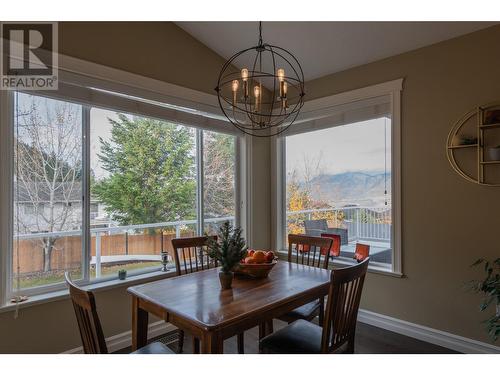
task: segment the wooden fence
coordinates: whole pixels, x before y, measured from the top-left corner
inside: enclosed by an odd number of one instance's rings
[[[136,234],[128,234],[124,233],[108,235],[104,232],[100,233],[101,239],[101,256],[116,255],[159,255],[162,250],[167,251],[173,256],[172,249],[171,239],[175,238],[175,234],[148,233]],[[43,271],[44,260],[42,239],[23,239],[18,241],[14,241],[13,270],[16,271],[19,263],[20,274],[27,274]],[[51,264],[51,270],[59,270],[76,269],[81,267],[82,247],[82,238],[79,236],[71,236],[58,238],[52,251]],[[91,239],[91,255],[95,257],[96,238],[94,234]],[[195,233],[183,233],[183,236],[191,236]]]

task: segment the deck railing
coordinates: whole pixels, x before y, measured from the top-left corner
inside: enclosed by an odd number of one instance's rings
[[[392,219],[392,215],[391,208],[383,207],[376,208],[355,206],[357,207],[328,208],[293,211],[287,211],[287,224],[290,230],[293,223],[304,231],[304,220],[326,219],[329,223],[329,227],[342,228],[348,229],[348,241],[366,240],[379,241],[390,241],[391,237]]]
[[[103,237],[124,235],[123,240],[113,238],[113,241],[120,242],[120,255],[129,256],[129,247],[130,235],[147,230],[154,230],[161,229],[166,232],[175,232],[175,237],[180,237],[183,233],[188,232],[195,236],[197,220],[182,220],[180,221],[174,221],[154,223],[119,226],[114,226],[98,228],[91,228],[90,233],[95,250],[95,256],[93,256],[91,262],[95,267],[95,278],[101,277],[103,246]],[[78,230],[73,230],[69,231],[62,231],[22,234],[14,235],[14,240],[41,240],[56,239],[72,237],[82,237],[82,231]],[[225,217],[211,218],[204,219],[204,226],[218,224],[229,220],[234,225],[235,216],[229,216]],[[140,253],[144,255],[149,255],[149,260],[151,257],[151,249],[146,249]],[[161,243],[161,251],[164,247],[163,240],[163,234],[160,239]],[[29,264],[33,267],[33,260]],[[136,253],[134,258],[139,258]],[[160,255],[158,254],[158,260],[160,260]]]
[[[92,252],[91,264],[95,269],[95,277],[100,278],[103,261],[103,256],[112,255],[127,256],[131,254],[140,259],[139,255],[150,256],[157,255],[159,260],[159,248],[163,249],[169,246],[168,239],[174,236],[189,235],[195,235],[197,220],[182,220],[176,221],[120,226],[115,226],[90,229]],[[347,228],[349,241],[365,240],[389,242],[391,238],[391,209],[384,207],[380,208],[358,207],[335,208],[313,209],[287,212],[288,232],[304,232],[304,220],[326,219],[330,227]],[[56,245],[59,249],[63,248],[65,255],[53,260],[56,269],[64,269],[68,267],[68,263],[81,263],[81,242],[82,230],[76,230],[44,233],[22,234],[14,236],[14,240],[42,240],[66,238],[66,242]],[[43,263],[42,251],[33,249],[35,245],[25,242],[20,248],[21,255],[26,255],[26,259],[22,259],[21,273],[25,267],[27,272],[41,270]],[[210,218],[204,220],[205,225],[213,225],[227,221],[234,223],[234,216]],[[163,235],[158,237],[158,228],[169,234],[165,239]],[[112,257],[104,259],[106,261]],[[129,253],[129,244],[131,249]]]

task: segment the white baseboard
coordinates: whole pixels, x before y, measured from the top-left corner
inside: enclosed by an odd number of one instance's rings
[[[111,353],[121,349],[129,347],[132,343],[131,339],[132,335],[131,331],[127,331],[110,337],[106,339],[107,348],[109,353]],[[148,338],[153,338],[167,333],[178,328],[169,323],[165,323],[164,321],[158,321],[153,323],[149,324],[148,329]],[[81,346],[76,348],[68,350],[61,354],[83,354],[83,347]]]
[[[394,332],[420,340],[451,349],[461,353],[476,354],[500,354],[500,347],[482,342],[424,326],[401,320],[366,310],[360,309],[358,315],[358,321]]]
[[[500,354],[500,347],[435,329],[391,317],[366,310],[360,309],[358,316],[358,321],[390,331],[447,348],[463,353],[474,354]],[[110,353],[131,346],[131,331],[127,331],[105,339]],[[149,325],[148,330],[148,337],[151,338],[164,334],[176,329],[176,327],[168,323],[162,321],[158,321]],[[81,346],[64,352],[61,354],[83,354],[83,349]]]

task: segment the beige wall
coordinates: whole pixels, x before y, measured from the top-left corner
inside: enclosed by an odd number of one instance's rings
[[[146,23],[139,22],[93,23],[59,23],[59,52],[64,54],[201,91],[213,94],[218,73],[224,62],[222,58],[175,25],[168,22]],[[56,353],[77,347],[81,345],[73,310],[69,300],[63,300],[21,309],[18,318],[14,320],[14,311],[0,313],[0,353]],[[108,337],[131,329],[130,300],[125,287],[96,293],[97,304],[105,333]]]
[[[308,100],[405,76],[405,88],[403,94],[402,152],[403,178],[403,267],[407,277],[402,279],[370,274],[363,299],[363,308],[479,340],[487,340],[479,324],[485,317],[477,312],[478,297],[463,292],[462,285],[476,274],[467,267],[477,256],[490,257],[499,255],[497,227],[500,208],[499,189],[480,187],[462,179],[451,170],[445,155],[445,139],[453,121],[477,104],[500,99],[500,51],[497,47],[500,40],[500,26],[453,40],[309,82],[306,86]],[[171,23],[61,23],[60,28],[60,49],[61,53],[213,94],[217,74],[223,62],[222,58]],[[0,313],[0,353],[57,353],[80,345],[75,318],[69,300],[64,300],[22,309],[16,321],[13,312]],[[253,223],[254,247],[268,247],[270,243],[270,161],[269,140],[254,141],[252,156]],[[106,335],[111,336],[130,329],[130,301],[124,287],[97,293],[97,302]]]
[[[26,308],[20,310],[18,319],[14,319],[14,311],[5,312],[0,314],[0,353],[58,353],[81,346],[78,328],[72,305],[69,299],[46,303]],[[131,309],[130,298],[126,292],[126,287],[96,293],[96,303],[106,338],[131,329]]]
[[[219,72],[225,60],[171,22],[110,22],[68,23],[59,23],[59,51],[63,54],[197,90],[213,94]],[[12,311],[0,313],[0,353],[56,353],[77,347],[81,345],[73,310],[68,299],[21,309],[16,320]],[[254,142],[254,152],[252,152],[252,164],[257,169],[253,172],[252,189],[254,208],[253,232],[257,234],[254,246],[263,247],[268,246],[270,221],[268,210],[270,198],[270,187],[268,166],[270,157],[269,152],[269,139],[259,139]],[[131,329],[130,300],[125,287],[96,293],[97,304],[105,333],[109,337]]]
[[[192,37],[172,22],[64,22],[59,24],[59,50],[63,54],[104,65],[189,88],[214,94],[217,83],[218,74],[225,60],[210,49]]]
[[[447,160],[445,151],[446,137],[454,122],[463,114],[480,104],[500,100],[500,25],[472,34],[308,82],[305,89],[309,100],[402,77],[405,78],[402,102],[402,255],[405,278],[396,278],[372,274],[368,277],[362,303],[362,308],[474,339],[488,341],[480,323],[487,315],[478,313],[478,297],[464,292],[463,285],[466,281],[482,274],[477,270],[470,270],[469,265],[479,257],[491,258],[500,256],[499,234],[500,188],[483,187],[466,181],[453,171]]]

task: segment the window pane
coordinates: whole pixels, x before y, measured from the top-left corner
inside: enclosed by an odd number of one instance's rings
[[[204,232],[211,234],[215,234],[219,225],[228,220],[234,225],[235,211],[235,137],[230,135],[207,131],[203,131],[203,141],[204,145],[203,152],[204,178]]]
[[[170,240],[175,237],[196,235],[196,192],[195,133],[193,129],[158,120],[93,108],[91,113],[91,200],[93,207],[91,211],[92,256],[91,261],[91,279],[118,274],[118,270],[125,269],[130,273],[148,270],[159,269],[162,251],[167,251],[173,256]]]
[[[287,137],[286,142],[286,173],[287,229],[288,233],[304,233],[318,236],[325,232],[340,234],[342,240],[340,256],[347,259],[353,259],[356,243],[369,244],[371,261],[388,265],[392,264],[391,239],[391,120],[385,117]],[[308,228],[304,228],[307,220]]]
[[[14,205],[13,278],[12,283],[13,289],[43,286],[63,281],[65,270],[71,270],[73,279],[81,277],[82,239],[82,106],[66,102],[20,93],[15,93],[14,136]]]

